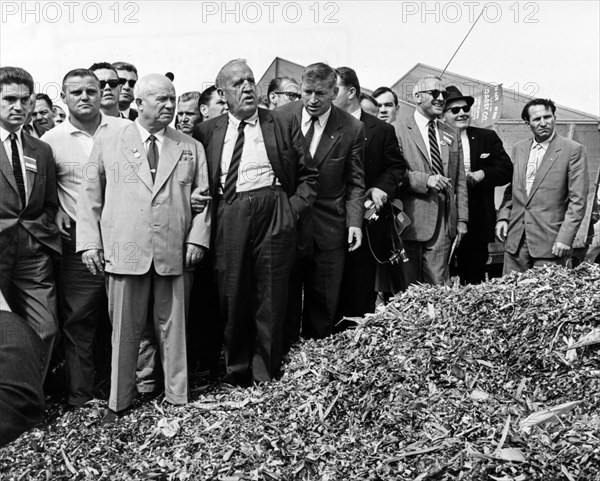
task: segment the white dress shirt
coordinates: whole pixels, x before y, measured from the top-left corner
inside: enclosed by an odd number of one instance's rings
[[[431,168],[432,166],[431,161],[431,157],[429,137],[429,125],[430,119],[426,117],[417,110],[414,110],[414,118],[421,134],[427,151]],[[441,154],[442,150],[441,148],[438,127],[438,120],[434,120],[435,131],[436,139],[440,153]]]
[[[533,140],[526,168],[526,189],[528,196],[541,162],[548,149],[550,143],[556,134],[555,131],[549,139],[539,144],[534,138]]]
[[[327,111],[317,118],[319,119],[314,122],[314,133],[309,150],[311,155],[313,158],[317,149],[319,142],[331,113],[331,106]],[[303,135],[306,136],[311,124],[311,116],[306,110],[306,108],[302,108],[302,116],[301,127]]]
[[[461,132],[460,136],[462,145],[463,153],[463,158],[465,173],[471,172],[471,168],[470,145],[469,140],[466,129]]]

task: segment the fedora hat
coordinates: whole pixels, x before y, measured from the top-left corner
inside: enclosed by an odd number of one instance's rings
[[[460,100],[465,100],[470,108],[474,102],[474,98],[471,96],[464,96],[456,86],[447,86],[446,89],[449,94],[446,100],[446,105],[453,101]]]

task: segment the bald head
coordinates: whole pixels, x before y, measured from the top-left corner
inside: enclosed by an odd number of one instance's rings
[[[151,133],[156,133],[168,125],[173,119],[175,114],[176,98],[176,94],[175,89],[171,81],[163,75],[159,74],[148,74],[140,79],[137,85],[138,89],[136,93],[136,102],[139,113],[139,123]]]
[[[218,75],[216,81],[217,92],[226,100],[230,113],[239,119],[245,119],[251,117],[257,109],[257,97],[256,86],[253,72],[244,60],[238,59],[229,62],[223,66]]]

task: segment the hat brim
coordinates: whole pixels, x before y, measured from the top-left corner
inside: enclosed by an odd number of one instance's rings
[[[446,105],[455,101],[463,100],[467,102],[467,106],[470,107],[474,104],[474,97],[470,96],[459,96],[455,97],[449,98],[446,101]]]

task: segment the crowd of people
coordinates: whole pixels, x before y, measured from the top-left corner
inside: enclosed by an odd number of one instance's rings
[[[66,113],[44,93],[35,93],[33,76],[19,67],[0,67],[0,192],[0,306],[31,328],[30,359],[25,362],[23,338],[11,362],[5,355],[0,365],[3,383],[18,385],[32,359],[39,359],[39,381],[44,379],[60,337],[64,351],[69,407],[84,408],[95,398],[97,329],[110,321],[110,396],[102,425],[110,425],[131,408],[134,398],[164,393],[166,402],[176,405],[188,403],[191,358],[223,383],[240,386],[270,381],[279,375],[283,357],[300,338],[322,338],[348,326],[341,320],[374,311],[379,292],[385,299],[414,283],[445,284],[456,274],[464,284],[484,281],[489,244],[496,238],[506,242],[504,273],[549,263],[565,265],[585,212],[589,181],[585,147],[555,133],[556,107],[550,99],[534,99],[524,105],[522,117],[533,136],[515,146],[510,157],[494,130],[470,127],[470,110],[475,99],[431,75],[413,85],[414,114],[400,120],[397,93],[385,86],[365,95],[353,68],[314,63],[304,69],[301,79],[273,78],[264,97],[259,96],[253,72],[243,59],[227,62],[216,75],[215,86],[177,96],[172,78],[152,73],[139,77],[133,64],[100,62],[65,73],[61,95]],[[494,187],[509,184],[498,214],[494,202]]]

